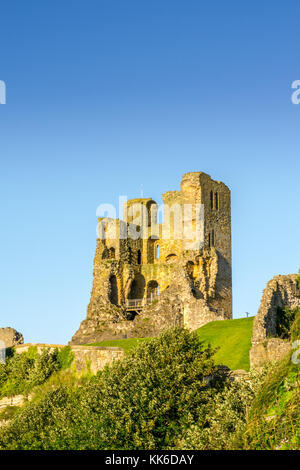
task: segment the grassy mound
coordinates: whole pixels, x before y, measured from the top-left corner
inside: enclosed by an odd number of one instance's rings
[[[216,363],[224,364],[231,369],[243,369],[248,371],[250,367],[249,357],[249,353],[251,346],[251,342],[253,322],[254,317],[250,317],[248,318],[210,322],[197,330],[200,339],[210,344],[214,348],[218,347],[219,349],[215,356]]]
[[[220,348],[215,356],[216,363],[224,364],[232,369],[240,369],[249,370],[249,352],[251,345],[251,341],[253,321],[254,316],[248,318],[210,322],[197,330],[196,331],[199,337],[206,345],[210,343],[213,348]],[[148,341],[152,338],[131,338],[129,339],[111,340],[90,344],[96,346],[107,346],[122,347],[127,352],[138,345],[145,341]]]

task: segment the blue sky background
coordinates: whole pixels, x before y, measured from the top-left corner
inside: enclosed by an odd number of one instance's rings
[[[13,0],[1,2],[0,55],[0,77],[7,85],[7,105],[0,105],[0,189],[1,193],[0,270],[0,326],[12,326],[22,332],[26,342],[67,343],[84,318],[92,284],[92,265],[95,246],[96,208],[102,202],[117,203],[119,194],[138,198],[143,183],[144,194],[159,201],[162,192],[179,188],[181,174],[190,171],[205,171],[215,179],[224,181],[232,190],[232,221],[234,317],[244,317],[246,311],[256,314],[264,285],[274,274],[296,272],[300,269],[299,218],[299,192],[300,106],[291,103],[291,83],[300,78],[299,39],[299,1],[268,1],[132,0],[36,1]]]

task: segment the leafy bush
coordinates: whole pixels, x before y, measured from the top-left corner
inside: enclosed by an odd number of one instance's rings
[[[197,333],[190,333],[184,329],[176,328],[146,342],[142,343],[121,361],[114,363],[92,378],[78,378],[68,370],[53,373],[47,381],[35,388],[35,398],[18,410],[9,423],[0,427],[0,449],[105,449],[109,450],[164,449],[300,449],[300,426],[298,416],[300,405],[299,382],[299,366],[292,363],[289,356],[277,366],[272,365],[264,370],[257,372],[253,371],[247,376],[234,381],[226,380],[226,375],[213,363],[214,350],[200,342]],[[296,312],[292,330],[299,316]]]
[[[295,309],[291,309],[287,307],[283,309],[279,307],[277,309],[277,319],[276,332],[278,336],[279,337],[283,339],[290,339],[291,335],[291,328],[296,316],[296,311]]]
[[[294,319],[293,323],[291,327],[291,337],[292,341],[299,340],[300,338],[300,307],[299,307],[294,310]]]
[[[258,393],[254,401],[248,416],[246,431],[244,439],[244,448],[249,449],[270,449],[275,450],[280,449],[284,450],[288,449],[291,450],[300,449],[300,424],[299,420],[300,398],[300,372],[298,364],[293,364],[289,355],[279,364],[271,370]]]
[[[1,410],[0,415],[0,421],[5,420],[3,421],[7,420],[7,421],[11,419],[16,413],[18,411],[18,407],[16,406],[9,406],[11,405],[7,406],[3,409]]]
[[[196,423],[205,423],[216,394],[224,388],[224,381],[213,361],[213,351],[210,347],[204,348],[196,334],[177,328],[141,345],[120,362],[116,362],[80,387],[59,386],[47,393],[41,401],[27,404],[11,422],[0,431],[0,449],[160,449],[175,448],[184,430]],[[214,377],[214,380],[207,381],[207,376]]]
[[[0,428],[0,449],[4,449],[17,450],[21,449],[25,450],[34,449],[38,450],[43,449],[61,449],[68,448],[68,434],[72,436],[72,442],[76,441],[75,437],[73,432],[68,433],[68,426],[72,425],[72,417],[77,415],[77,401],[72,399],[73,395],[73,389],[67,387],[61,386],[53,390],[48,391],[42,400],[35,402],[30,402],[18,411],[13,419],[7,425]]]
[[[200,422],[192,426],[183,434],[182,438],[178,444],[178,449],[189,450],[232,450],[242,447],[241,438],[246,426],[246,421],[248,412],[254,398],[267,372],[267,367],[260,371],[252,371],[248,376],[239,378],[232,381],[227,381],[225,388],[215,398],[214,402],[212,403],[204,425]]]
[[[58,364],[60,370],[65,370],[70,368],[74,360],[74,355],[70,346],[66,346],[57,351],[56,356],[56,360]]]
[[[290,352],[279,364],[274,364],[261,387],[257,393],[248,416],[246,431],[244,439],[244,448],[249,449],[274,449],[291,450],[300,449],[300,423],[299,419],[300,399],[300,373],[299,364],[295,364],[292,360]],[[300,307],[293,310],[285,310],[289,312],[288,319],[293,322],[290,327],[289,336],[292,341],[300,339]]]
[[[56,371],[63,369],[69,366],[74,358],[70,348],[66,347],[58,351],[57,349],[50,353],[48,349],[43,350],[41,354],[39,354],[36,347],[30,347],[28,351],[20,354],[13,351],[4,364],[0,364],[0,398],[6,396],[12,396],[18,394],[28,394],[34,387],[43,383]]]

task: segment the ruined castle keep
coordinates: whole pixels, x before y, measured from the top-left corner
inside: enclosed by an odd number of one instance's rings
[[[73,337],[71,343],[76,344],[84,344],[109,339],[132,337],[152,336],[170,327],[180,325],[195,329],[210,321],[232,318],[231,232],[231,213],[230,190],[224,183],[214,180],[208,175],[202,172],[192,172],[183,175],[179,191],[169,191],[163,194],[163,207],[159,208],[155,201],[150,198],[140,198],[127,201],[124,206],[123,220],[102,217],[98,219],[98,236],[94,261],[93,284],[90,302],[87,309],[87,317]],[[163,222],[159,223],[161,211],[163,214]]]

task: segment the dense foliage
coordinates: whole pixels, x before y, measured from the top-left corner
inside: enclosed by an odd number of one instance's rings
[[[300,289],[300,269],[299,272],[297,276],[297,284],[299,291]]]
[[[244,448],[249,449],[254,449],[291,450],[300,449],[300,422],[299,418],[300,402],[300,375],[299,364],[294,364],[288,356],[269,373],[261,388],[260,388],[249,413],[244,441]]]
[[[300,364],[293,359],[293,350],[285,359],[275,366],[273,366],[259,390],[253,402],[247,421],[247,428],[244,441],[245,448],[252,449],[290,449],[288,450],[300,449],[300,422],[299,418],[300,402]],[[292,342],[300,340],[300,308],[296,308],[292,310],[285,308],[286,318],[286,335]]]
[[[277,317],[276,332],[278,336],[279,337],[283,339],[290,339],[291,337],[291,330],[293,323],[295,319],[297,310],[295,309],[291,309],[287,307],[283,309],[279,307],[277,309]]]
[[[179,440],[183,430],[189,428],[192,424],[206,421],[206,416],[216,395],[224,386],[224,380],[213,361],[213,351],[210,347],[204,348],[197,335],[182,329],[175,329],[141,345],[122,361],[114,364],[93,378],[85,385],[78,387],[59,386],[47,392],[42,400],[26,405],[0,433],[0,447],[10,449],[157,449],[174,448]]]
[[[222,391],[217,395],[214,403],[211,403],[211,408],[207,416],[205,426],[200,422],[190,427],[183,435],[181,440],[178,445],[178,448],[188,450],[233,450],[243,448],[242,437],[246,427],[246,419],[254,398],[267,372],[267,367],[259,372],[252,372],[247,376],[238,378],[232,381],[227,381],[226,385]]]
[[[194,425],[185,433],[179,447],[185,449],[287,449],[291,450],[300,449],[300,422],[299,418],[300,402],[300,365],[293,360],[290,354],[278,364],[272,364],[260,371],[252,371],[246,379],[242,378],[232,383],[227,383],[223,391],[218,394],[214,405],[208,416],[206,426]],[[283,320],[281,332],[284,337],[295,341],[300,339],[300,308],[283,310]]]
[[[300,307],[299,307],[295,309],[294,310],[294,320],[291,326],[291,332],[290,337],[291,335],[291,340],[294,341],[300,340]]]
[[[50,352],[46,348],[40,355],[35,347],[30,347],[28,351],[23,353],[19,354],[12,350],[5,363],[0,363],[0,398],[6,396],[11,396],[19,394],[28,394],[34,387],[43,383],[56,371],[68,368],[73,360],[73,355],[71,349],[67,347]]]
[[[300,449],[299,411],[300,407],[299,379],[299,365],[292,362],[289,355],[280,364],[231,379],[227,372],[214,364],[214,350],[203,345],[196,332],[191,333],[184,329],[177,328],[141,344],[123,359],[95,376],[78,379],[72,370],[57,371],[43,384],[35,388],[34,399],[19,410],[9,410],[10,422],[0,428],[0,449],[225,449]],[[299,333],[299,310],[295,310],[290,338],[295,339]],[[67,350],[63,356],[53,362],[66,365],[69,361]],[[45,370],[50,370],[50,360]]]

